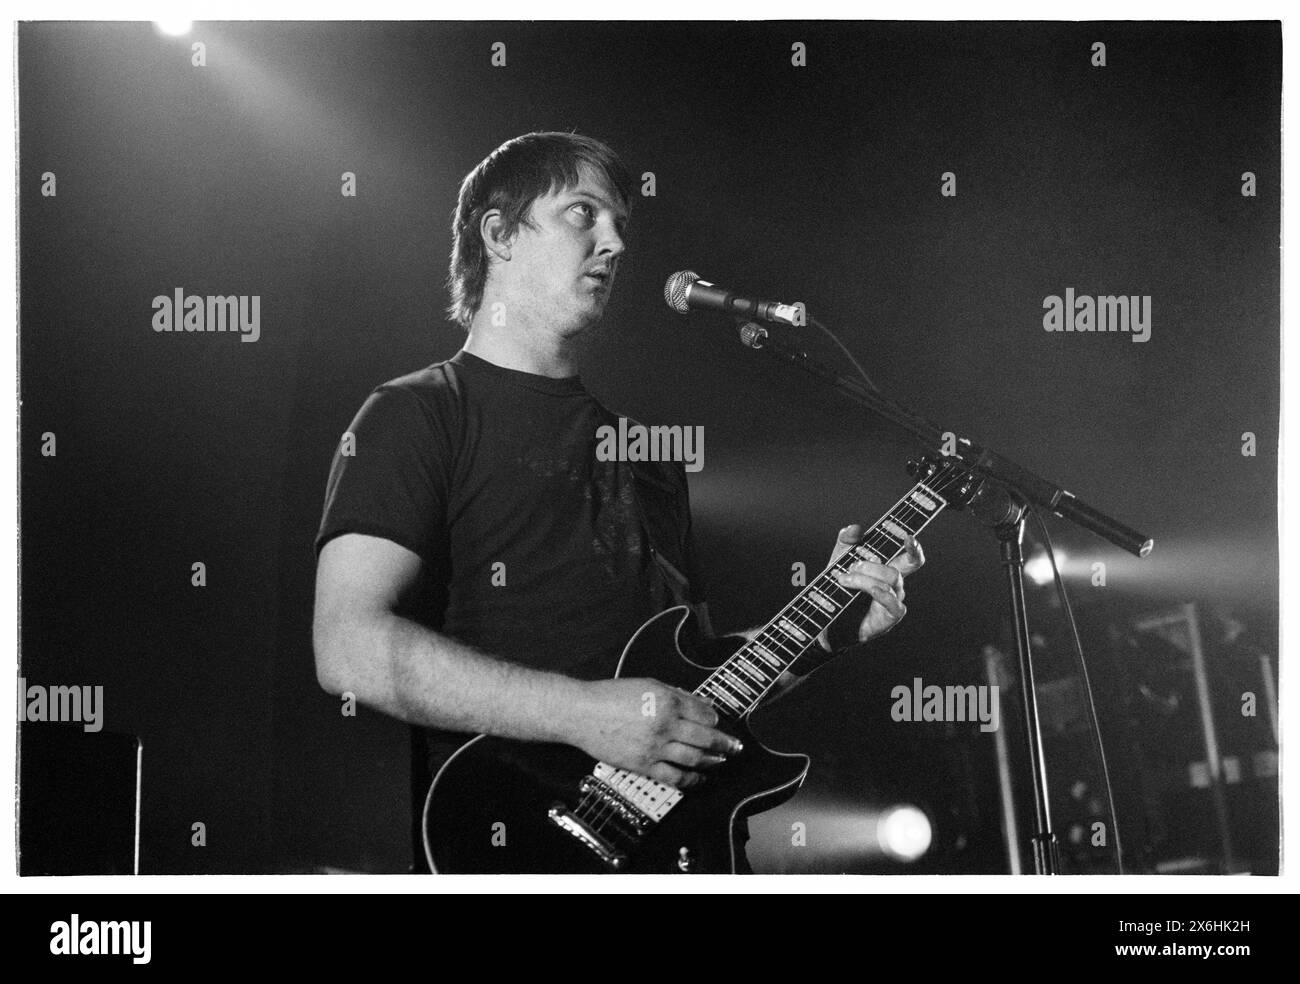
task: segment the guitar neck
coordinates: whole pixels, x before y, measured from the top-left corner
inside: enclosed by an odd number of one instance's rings
[[[744,717],[760,702],[782,674],[815,645],[818,637],[861,593],[843,586],[834,577],[834,572],[844,573],[860,560],[888,563],[904,552],[907,537],[920,533],[949,503],[926,481],[919,481],[868,530],[857,545],[850,548],[828,566],[751,639],[695,689],[695,694],[706,699],[722,714],[733,718]]]

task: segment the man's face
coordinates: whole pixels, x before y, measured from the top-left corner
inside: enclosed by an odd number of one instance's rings
[[[609,297],[624,244],[622,238],[628,215],[599,173],[583,167],[577,185],[549,193],[532,203],[531,226],[520,225],[511,245],[511,259],[501,272],[509,277],[511,304],[524,305],[529,323],[544,324],[565,334],[577,333],[598,321]]]

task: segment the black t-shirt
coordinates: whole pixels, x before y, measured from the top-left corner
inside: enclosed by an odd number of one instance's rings
[[[587,679],[611,677],[626,641],[646,619],[676,602],[650,542],[671,571],[685,574],[688,599],[699,600],[691,548],[685,470],[678,465],[597,461],[597,428],[619,420],[588,393],[578,377],[558,379],[502,368],[463,351],[449,360],[381,385],[366,399],[334,457],[316,549],[341,533],[360,533],[389,539],[424,559],[423,584],[405,616],[502,658]],[[417,729],[413,769],[413,795],[421,798],[435,769],[467,736]]]
[[[426,612],[422,621],[492,654],[540,668],[590,678],[610,676],[623,645],[640,624],[665,606],[645,534],[637,517],[632,465],[596,460],[597,428],[618,420],[586,391],[578,377],[555,379],[500,367],[462,351],[448,361],[379,386],[351,424],[352,454],[336,453],[316,549],[338,533],[355,532],[387,538],[420,555],[433,578],[446,589],[445,612]]]

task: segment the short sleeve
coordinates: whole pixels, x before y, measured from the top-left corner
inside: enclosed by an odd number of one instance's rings
[[[322,521],[314,544],[317,554],[331,538],[348,532],[386,538],[420,555],[428,563],[434,563],[445,554],[446,515],[453,451],[446,420],[414,393],[401,386],[384,385],[373,392],[356,415],[335,452],[327,484]]]

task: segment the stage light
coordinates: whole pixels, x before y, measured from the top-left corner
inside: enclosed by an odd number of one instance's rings
[[[877,838],[881,851],[897,861],[910,862],[917,860],[929,849],[932,838],[932,829],[926,813],[914,806],[902,805],[887,810],[878,817],[876,828]]]
[[[193,22],[189,20],[173,19],[156,20],[154,23],[157,29],[162,33],[169,36],[181,36],[188,33],[191,30]]]
[[[933,867],[928,858],[945,843],[932,826],[929,813],[918,804],[905,801],[867,802],[813,794],[752,818],[746,853],[755,870],[770,873],[846,872],[883,873],[898,872],[902,866],[926,864]],[[962,833],[955,828],[949,831],[949,839]]]
[[[1042,586],[1053,581],[1053,571],[1051,560],[1045,551],[1040,550],[1032,555],[1024,564],[1024,574],[1037,585]],[[1063,569],[1066,558],[1065,552],[1057,550],[1057,562]]]

